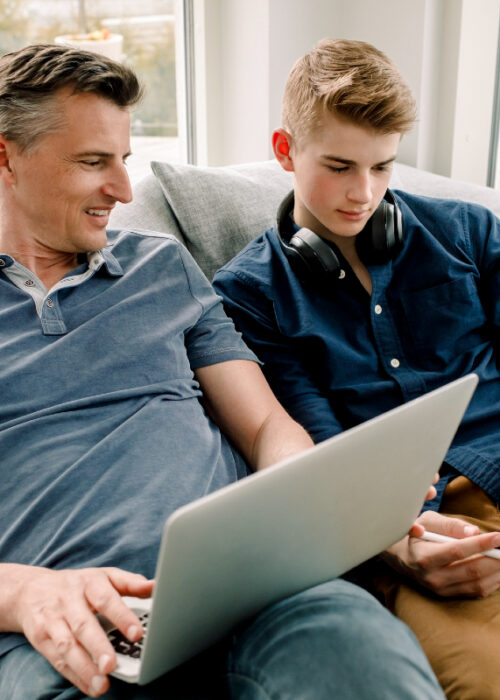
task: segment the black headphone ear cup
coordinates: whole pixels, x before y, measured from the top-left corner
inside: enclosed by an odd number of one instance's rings
[[[330,245],[319,236],[310,230],[303,228],[296,232],[291,238],[287,246],[287,254],[295,273],[304,281],[313,281],[317,283],[329,283],[331,279],[339,276],[341,269],[339,259]]]
[[[382,257],[389,260],[389,253],[392,248],[394,241],[394,206],[383,200],[382,200],[371,218],[371,246],[373,253],[376,257]]]
[[[382,200],[374,213],[370,218],[362,232],[357,237],[356,245],[358,253],[364,261],[374,263],[383,263],[394,257],[400,250],[403,244],[402,217],[398,206],[393,197],[393,202]]]
[[[401,210],[399,208],[396,202],[394,204],[394,235],[395,245],[398,253],[402,249],[404,240],[403,235],[403,227]]]

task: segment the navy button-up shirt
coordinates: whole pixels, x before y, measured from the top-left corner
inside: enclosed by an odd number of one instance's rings
[[[403,215],[404,247],[395,259],[384,264],[368,265],[374,289],[370,297],[341,255],[341,263],[347,274],[341,279],[332,278],[331,289],[302,284],[293,273],[274,228],[255,240],[215,275],[214,287],[223,297],[226,308],[252,348],[264,362],[264,370],[277,396],[289,411],[318,442],[470,372],[476,372],[481,380],[445,462],[480,485],[498,502],[500,498],[500,361],[498,350],[500,319],[500,222],[492,213],[476,204],[422,197],[399,191],[395,194]],[[426,507],[438,508],[440,495]]]

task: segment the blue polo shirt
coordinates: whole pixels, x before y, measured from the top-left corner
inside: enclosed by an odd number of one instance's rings
[[[221,302],[188,253],[172,236],[138,231],[111,232],[109,246],[85,260],[50,291],[26,269],[7,255],[0,255],[0,495],[0,560],[55,568],[113,565],[153,577],[162,528],[168,515],[178,507],[248,474],[246,465],[205,412],[193,369],[233,359],[256,360],[224,313]],[[12,646],[14,637],[0,637],[0,652]]]
[[[448,476],[441,480],[438,497],[425,507],[437,508],[447,478],[459,471],[481,486],[496,502],[500,502],[500,371],[499,340],[500,316],[500,222],[491,212],[479,206],[462,202],[421,197],[398,191],[396,197],[403,216],[404,248],[393,261],[368,267],[374,288],[370,296],[337,250],[345,275],[342,279],[332,279],[331,289],[302,284],[293,273],[274,228],[255,240],[214,276],[214,288],[222,295],[226,308],[249,344],[264,363],[264,370],[274,391],[293,417],[309,431],[318,442],[470,372],[478,373],[479,385],[447,457]]]

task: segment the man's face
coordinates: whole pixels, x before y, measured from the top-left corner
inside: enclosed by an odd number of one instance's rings
[[[117,201],[126,202],[131,200],[131,188],[124,162],[130,151],[130,118],[128,110],[120,108],[111,102],[92,94],[71,95],[68,91],[62,91],[56,98],[66,118],[66,125],[61,131],[48,135],[35,145],[33,152],[21,154],[14,144],[10,144],[10,166],[12,173],[9,204],[12,208],[11,215],[15,222],[16,234],[20,247],[40,255],[56,252],[76,253],[97,250],[106,244],[106,229],[110,213]]]
[[[306,141],[298,147],[292,144],[290,152],[295,182],[295,198],[294,219],[299,226],[309,228],[319,235],[338,244],[341,249],[363,229],[369,217],[374,213],[388,186],[400,139],[400,133],[384,134],[357,126],[328,115],[320,129],[308,137]]]

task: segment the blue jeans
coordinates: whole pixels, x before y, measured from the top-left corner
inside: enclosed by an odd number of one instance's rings
[[[111,689],[102,697],[108,700],[221,700],[226,697],[241,700],[421,700],[444,699],[443,694],[423,653],[411,631],[384,608],[366,591],[341,578],[310,589],[269,607],[235,633],[232,639],[227,641],[147,686],[130,685],[113,679]],[[74,700],[85,697],[66,681],[30,646],[26,644],[12,650],[0,659],[0,700]]]

